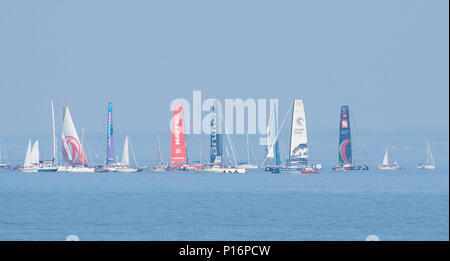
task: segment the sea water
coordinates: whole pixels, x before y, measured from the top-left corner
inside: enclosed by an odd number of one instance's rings
[[[0,240],[63,240],[70,235],[75,235],[81,240],[329,240],[364,240],[370,235],[375,235],[381,240],[449,240],[449,168],[431,171],[419,170],[413,167],[406,171],[379,171],[375,170],[338,173],[326,169],[319,174],[294,174],[290,173],[270,174],[260,170],[252,171],[246,174],[221,174],[171,171],[163,173],[153,173],[146,169],[141,173],[128,174],[114,173],[23,173],[16,171],[0,172]]]

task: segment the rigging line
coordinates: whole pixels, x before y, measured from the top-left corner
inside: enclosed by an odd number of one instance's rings
[[[201,150],[202,154],[202,155],[204,158],[205,162],[206,162],[208,161],[206,155],[205,150],[204,152],[203,146],[202,146],[200,141],[198,135],[194,134],[194,135],[196,138]]]
[[[128,136],[129,143],[130,149],[131,147],[132,154],[135,164],[136,168],[138,166],[136,158],[132,144],[131,140]]]
[[[94,161],[90,152],[88,143],[84,140],[83,143],[86,145],[86,148],[90,159],[93,164],[96,165],[96,162]],[[84,139],[84,137],[82,138]]]
[[[230,135],[229,135],[226,123],[223,120],[224,130],[225,128],[225,133],[227,137],[232,154],[233,157],[235,161],[235,164],[238,165],[238,162],[237,157],[235,153],[234,147],[231,140]]]
[[[274,144],[278,138],[279,135],[282,129],[287,118],[287,117],[293,108],[293,106],[289,105],[289,109],[286,113],[283,120],[281,125],[274,140],[275,141]],[[267,159],[267,154],[266,156],[262,164],[264,164],[264,163]]]
[[[366,147],[360,135],[359,128],[357,127],[356,120],[353,113],[350,113],[351,119],[353,119],[352,122],[352,124],[353,122],[356,129],[358,138],[364,153],[367,161],[369,161],[369,157],[367,152]]]
[[[268,157],[269,151],[273,149],[272,147],[273,145],[271,141],[271,135],[270,128],[272,124],[273,112],[273,110],[270,110],[268,126],[267,127],[267,134],[266,141],[267,145],[265,151],[266,149],[266,155],[262,163],[261,162],[261,167],[263,167]],[[270,147],[269,145],[270,143]]]
[[[234,147],[231,140],[227,127],[226,123],[223,117],[222,118],[221,110],[221,106],[218,106],[218,111],[217,115],[219,119],[220,118],[221,121],[219,122],[223,123],[224,128],[227,138],[232,154],[233,157],[235,161],[236,167],[238,164],[238,162],[237,157],[235,153]]]

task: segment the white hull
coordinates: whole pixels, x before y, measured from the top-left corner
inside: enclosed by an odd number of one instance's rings
[[[244,168],[236,167],[237,168],[232,167],[228,168],[218,168],[212,167],[214,168],[207,168],[200,170],[204,172],[221,173],[238,173],[243,174],[241,173],[245,173],[248,171]]]
[[[164,169],[153,169],[152,167],[151,171],[157,173],[162,173],[167,171]]]
[[[379,165],[378,170],[398,170],[399,168],[399,166],[395,165],[397,166],[380,166]]]
[[[238,166],[241,168],[250,169],[258,169],[258,166],[257,165],[249,164],[243,164]]]
[[[422,169],[430,170],[434,170],[436,167],[433,165],[420,165],[422,166],[417,166],[417,168]]]
[[[122,173],[134,173],[138,171],[138,169],[134,168],[118,168],[114,171]]]
[[[20,170],[21,172],[30,173],[38,172],[38,168],[21,168]]]
[[[94,168],[84,167],[79,167],[65,166],[61,166],[63,167],[58,167],[58,172],[67,172],[84,173],[94,173]]]

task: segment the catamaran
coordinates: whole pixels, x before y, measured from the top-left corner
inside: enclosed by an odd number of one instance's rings
[[[63,119],[62,142],[62,149],[66,164],[62,166],[58,167],[58,171],[73,172],[94,172],[94,168],[89,167],[88,163],[82,144],[81,144],[71,117],[68,106],[67,105],[63,107]]]
[[[389,149],[386,149],[386,151],[383,160],[382,165],[378,165],[377,168],[379,170],[402,170],[405,168],[400,167],[400,166],[395,159],[391,165],[389,162]]]
[[[351,136],[350,121],[350,117],[348,105],[341,106],[340,120],[339,143],[339,153],[338,151],[339,162],[332,168],[337,171],[358,170],[368,170],[368,166],[365,164],[359,164],[353,163],[352,157]]]
[[[245,173],[248,171],[241,166],[238,166],[237,161],[236,155],[234,153],[233,147],[229,135],[227,138],[231,148],[233,156],[235,160],[235,164],[229,164],[226,166],[224,165],[223,154],[223,142],[222,135],[224,128],[222,128],[225,124],[221,115],[221,111],[218,102],[215,102],[211,109],[211,124],[210,147],[210,163],[204,166],[203,170],[204,172],[225,173]]]
[[[290,135],[289,157],[286,166],[283,166],[280,157],[278,139],[280,130],[278,130],[277,110],[277,106],[274,106],[274,110],[271,114],[268,135],[268,146],[267,150],[268,152],[264,162],[271,159],[275,164],[266,166],[265,170],[275,173],[282,171],[288,171],[296,173],[300,172],[303,173],[319,173],[322,167],[322,164],[312,164],[309,160],[305,113],[303,99],[295,99],[292,104],[292,111]]]
[[[429,141],[426,141],[426,159],[425,163],[418,163],[416,168],[429,170],[434,170],[436,167],[436,165],[432,154],[430,145]]]
[[[34,143],[32,148],[31,145],[31,139],[30,141],[29,139],[27,148],[23,167],[19,169],[23,172],[37,172],[39,168],[39,146],[38,141],[37,139]]]

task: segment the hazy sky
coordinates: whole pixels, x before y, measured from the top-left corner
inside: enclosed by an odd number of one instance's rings
[[[448,129],[449,89],[449,4],[447,0],[415,1],[221,1],[0,1],[0,134],[23,134],[48,132],[50,121],[50,99],[55,101],[58,123],[60,129],[63,104],[68,104],[77,128],[83,127],[92,131],[104,131],[108,101],[113,102],[115,126],[120,130],[168,130],[170,115],[169,104],[176,97],[191,99],[193,90],[202,90],[204,98],[279,98],[281,114],[286,110],[289,102],[295,97],[304,99],[309,131],[316,129],[337,129],[340,104],[350,104],[350,109],[358,118],[358,125],[360,129],[387,130],[412,126],[443,126]]]

